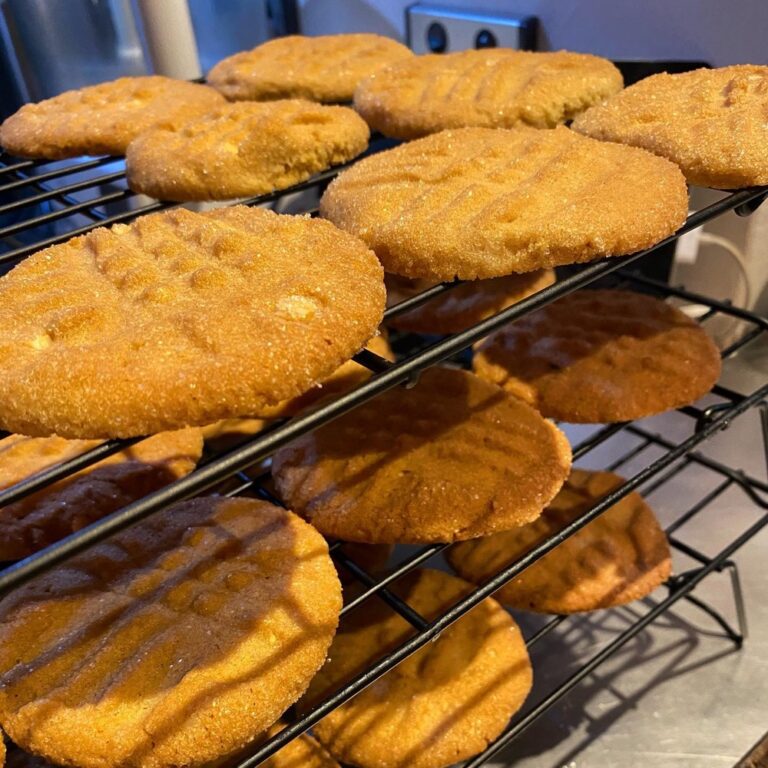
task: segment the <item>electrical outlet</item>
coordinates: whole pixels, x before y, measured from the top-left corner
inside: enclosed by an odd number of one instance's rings
[[[415,53],[444,53],[476,48],[499,47],[531,50],[535,47],[536,17],[449,8],[418,3],[407,8],[406,15],[409,45]]]

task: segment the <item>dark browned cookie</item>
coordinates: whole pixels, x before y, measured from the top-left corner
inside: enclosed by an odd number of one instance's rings
[[[437,368],[424,372],[414,389],[395,388],[289,445],[274,455],[272,470],[279,496],[328,537],[367,543],[420,543],[462,540],[512,528],[535,519],[560,488],[570,470],[571,452],[565,436],[531,407],[466,371]]]
[[[545,416],[574,423],[618,422],[646,417],[692,403],[710,390],[720,376],[721,362],[719,351],[701,327],[672,305],[647,295],[625,291],[603,290],[586,290],[571,294],[505,327],[481,343],[474,358],[474,370],[480,376],[536,407]]]

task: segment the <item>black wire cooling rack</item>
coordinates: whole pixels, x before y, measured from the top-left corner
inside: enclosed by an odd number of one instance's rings
[[[701,444],[746,412],[759,413],[767,464],[768,458],[768,383],[746,393],[717,384],[705,404],[678,409],[686,427],[669,436],[643,423],[625,423],[596,427],[573,447],[574,460],[596,469],[627,470],[628,480],[556,535],[543,542],[430,622],[388,589],[391,584],[414,568],[438,563],[447,545],[430,545],[401,555],[382,573],[370,574],[336,542],[330,546],[335,562],[360,584],[343,609],[345,614],[370,600],[382,600],[413,626],[413,635],[397,648],[386,653],[356,677],[239,762],[236,768],[252,768],[438,635],[470,609],[636,488],[653,503],[653,495],[668,490],[686,501],[666,530],[670,543],[692,566],[668,580],[666,598],[642,602],[645,607],[620,634],[536,701],[529,702],[501,736],[481,754],[464,764],[469,768],[482,765],[510,743],[646,627],[683,599],[707,613],[731,641],[740,646],[746,634],[745,610],[733,554],[768,524],[768,483],[696,451]],[[279,503],[270,493],[262,463],[278,448],[397,385],[409,386],[423,370],[438,363],[461,364],[470,345],[500,327],[568,293],[598,281],[690,302],[707,308],[698,320],[705,324],[723,316],[740,325],[739,336],[721,352],[726,361],[768,331],[768,320],[749,311],[644,277],[630,267],[639,260],[683,234],[731,210],[747,216],[768,197],[768,187],[733,192],[690,217],[678,233],[644,252],[569,269],[555,284],[463,332],[445,337],[402,337],[397,340],[398,358],[394,364],[365,349],[354,360],[373,371],[370,379],[348,392],[292,419],[277,422],[229,451],[209,454],[191,474],[101,520],[41,552],[0,571],[0,595],[102,539],[175,502],[206,491],[232,495],[250,494]],[[138,196],[127,189],[122,161],[113,157],[43,163],[0,156],[0,268],[8,268],[32,252],[101,226],[122,222],[173,205]],[[710,555],[684,541],[681,530],[714,507],[728,490],[741,492],[754,511],[754,521]],[[0,492],[0,506],[8,505],[122,449],[137,440],[112,440]],[[719,612],[692,593],[702,580],[713,572],[730,573],[737,622],[734,628]],[[322,186],[341,170],[339,166],[287,190],[249,200],[247,204],[266,204],[295,192]],[[574,617],[552,616],[527,636],[535,671],[540,641]],[[459,283],[437,285],[387,310],[385,320],[420,305]],[[690,499],[690,486],[674,490],[692,468],[712,479],[695,499]],[[377,137],[368,152],[383,149],[391,143]]]

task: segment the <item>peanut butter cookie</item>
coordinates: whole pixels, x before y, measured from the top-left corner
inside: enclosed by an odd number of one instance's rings
[[[768,66],[737,65],[715,69],[701,69],[680,74],[658,74],[644,79],[612,97],[606,103],[593,107],[574,121],[573,129],[595,138],[641,147],[676,163],[681,169],[689,183],[700,186],[730,189],[768,184]]]
[[[55,763],[90,768],[163,768],[202,764],[236,752],[266,730],[300,696],[323,661],[335,631],[341,606],[340,586],[324,539],[293,513],[254,499],[209,497],[182,502],[156,514],[26,584],[0,601],[0,725],[20,747]]]
[[[549,269],[485,280],[469,281],[452,288],[414,309],[386,320],[388,326],[401,330],[425,334],[450,334],[460,332],[554,283],[555,275],[553,270]],[[385,280],[388,306],[393,306],[435,285],[435,281],[423,280],[411,280],[387,273]]]
[[[617,422],[643,418],[692,403],[710,390],[720,376],[721,360],[717,347],[701,327],[672,305],[650,296],[626,291],[586,290],[571,294],[507,326],[489,337],[478,346],[473,365],[476,373],[532,405],[545,416],[573,423]]]
[[[131,141],[143,131],[154,128],[176,129],[189,120],[225,104],[221,94],[207,86],[160,76],[123,77],[117,80],[66,92],[47,100],[25,105],[0,126],[0,144],[6,151],[21,157],[56,159],[87,155],[123,155]]]
[[[362,238],[377,254],[386,271],[406,277],[442,281],[488,278],[631,253],[651,246],[673,233],[686,219],[688,208],[687,188],[681,172],[672,163],[640,149],[588,139],[562,126],[553,130],[469,128],[445,131],[365,158],[338,176],[329,186],[321,201],[321,214],[341,228]]]
[[[589,611],[617,606],[642,598],[668,579],[671,572],[671,555],[666,538],[654,514],[638,493],[632,492],[505,585],[495,595],[498,600],[516,609],[557,614]],[[608,472],[596,472],[574,469],[563,489],[537,520],[520,528],[473,541],[459,543],[446,552],[449,563],[464,578],[475,583],[483,583],[536,546],[556,534],[624,482],[623,478]]]
[[[346,162],[364,151],[368,145],[369,132],[366,124],[353,110],[343,107],[320,105],[300,100],[281,100],[272,102],[226,104],[186,123],[177,130],[162,128],[145,131],[130,144],[127,153],[127,179],[131,189],[158,199],[178,201],[217,200],[254,196],[289,187],[329,167]]]
[[[408,48],[389,38],[373,34],[340,34],[314,37],[291,35],[270,40],[249,51],[238,53],[219,62],[208,74],[208,82],[231,100],[266,100],[296,97],[325,102],[351,102],[356,86],[361,80],[385,65],[414,55]]]
[[[411,139],[450,128],[472,127],[507,128],[523,124],[546,129],[566,122],[587,108],[618,92],[624,84],[619,70],[608,60],[592,55],[568,52],[533,52],[499,48],[488,48],[445,54],[431,54],[407,58],[381,69],[361,82],[354,94],[354,105],[372,128],[392,137]]]
[[[425,371],[413,390],[393,389],[277,452],[272,467],[278,495],[328,537],[367,543],[427,543],[468,539],[519,526],[536,518],[559,490],[570,470],[571,450],[564,435],[529,406],[465,371],[438,368]]]
[[[162,433],[142,441],[18,501],[0,508],[0,560],[13,560],[25,557],[187,474],[193,470],[202,453],[202,437],[199,429],[191,428],[174,432]],[[0,489],[4,489],[57,464],[73,458],[98,445],[100,441],[68,440],[58,437],[34,438],[12,435],[0,441]]]
[[[341,762],[363,768],[444,768],[482,751],[502,730],[524,702],[532,685],[532,669],[519,627],[494,599],[486,599],[420,650],[319,722],[313,730],[318,740]],[[371,601],[344,619],[329,652],[329,661],[313,680],[300,708],[308,707],[330,694],[385,653],[399,646],[414,633],[412,626],[383,603]],[[426,620],[434,620],[473,589],[465,582],[437,570],[414,571],[391,588]]]
[[[33,255],[0,280],[0,426],[27,436],[57,434],[72,438],[129,437],[229,418],[258,416],[260,409],[296,396],[326,378],[377,332],[386,296],[381,266],[363,243],[323,221],[240,206],[199,213],[178,209],[141,217],[131,224],[99,229]]]

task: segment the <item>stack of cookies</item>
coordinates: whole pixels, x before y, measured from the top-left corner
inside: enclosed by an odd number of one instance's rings
[[[37,253],[0,279],[0,427],[14,433],[0,442],[0,484],[4,489],[113,438],[144,439],[1,510],[0,560],[28,556],[193,470],[204,447],[225,450],[263,428],[359,384],[369,373],[350,359],[365,346],[383,368],[393,356],[380,329],[386,305],[412,300],[410,311],[389,313],[387,324],[398,331],[444,335],[461,331],[552,285],[556,267],[636,253],[673,235],[688,214],[687,182],[728,188],[768,183],[763,115],[768,68],[745,66],[651,78],[627,89],[610,61],[583,54],[490,50],[424,57],[375,34],[275,40],[217,64],[204,86],[157,77],[121,79],[26,106],[0,127],[0,144],[20,156],[55,159],[84,154],[126,155],[130,187],[168,201],[227,200],[287,188],[365,152],[371,129],[409,142],[359,161],[329,184],[317,220],[238,205],[199,214],[179,207],[85,235]],[[446,560],[461,578],[423,568],[393,582],[391,590],[428,624],[496,573],[571,525],[625,482],[611,473],[572,468],[569,441],[551,419],[579,423],[624,422],[687,405],[708,392],[720,374],[719,352],[701,328],[668,303],[626,291],[588,290],[564,296],[478,343],[470,371],[439,367],[425,371],[411,389],[392,389],[278,450],[271,463],[274,492],[284,507],[248,498],[203,497],[175,504],[36,578],[0,601],[0,728],[36,759],[77,768],[169,768],[235,760],[278,731],[287,708],[307,711],[415,633],[410,624],[377,601],[364,601],[340,621],[341,588],[326,540],[341,540],[375,572],[383,568],[393,545],[451,543]],[[609,608],[647,595],[671,575],[670,550],[653,511],[633,492],[623,497],[427,645],[269,760],[270,765],[442,768],[482,751],[524,703],[533,674],[521,632],[501,603],[525,611],[568,613]],[[464,283],[417,307],[412,299],[424,289],[457,279]]]

